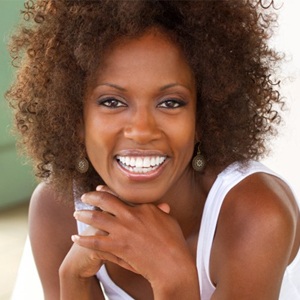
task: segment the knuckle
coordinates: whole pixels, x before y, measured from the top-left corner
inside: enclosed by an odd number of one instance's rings
[[[101,258],[98,252],[94,251],[92,251],[89,256],[91,261],[96,261],[100,259],[101,259]]]
[[[99,212],[97,211],[92,211],[90,215],[90,219],[92,223],[94,223],[98,221],[99,217]]]
[[[95,236],[92,241],[92,248],[95,249],[99,250],[101,247],[101,243],[99,239]]]

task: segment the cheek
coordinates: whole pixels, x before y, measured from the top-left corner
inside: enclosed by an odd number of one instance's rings
[[[105,128],[105,123],[98,117],[94,114],[89,114],[85,119],[84,134],[86,151],[91,162],[96,169],[99,164],[99,160],[101,160],[105,156],[107,152],[109,147],[110,147],[109,142],[111,139],[107,138],[112,135],[108,132],[109,128]]]
[[[188,121],[181,124],[175,124],[172,130],[172,139],[174,144],[174,148],[179,152],[179,155],[185,162],[190,160],[192,156],[194,150],[195,138],[195,129],[194,122],[192,121]]]
[[[193,139],[187,140],[185,144],[182,143],[182,145],[180,149],[181,153],[181,157],[183,162],[183,164],[188,164],[191,160],[193,155],[194,149],[194,143]]]
[[[105,117],[98,112],[97,107],[88,107],[85,112],[85,124],[84,129],[86,145],[91,146],[94,144],[97,145],[97,144],[106,143],[105,139],[109,139],[109,135],[110,137],[115,130],[114,125],[114,124],[105,119]]]
[[[100,177],[105,181],[107,177],[108,173],[108,171],[110,168],[109,164],[111,161],[110,159],[111,149],[113,149],[113,145],[110,143],[112,139],[104,139],[103,135],[101,135],[98,131],[98,134],[91,134],[86,136],[86,140],[85,143],[87,155],[89,159],[91,164]]]

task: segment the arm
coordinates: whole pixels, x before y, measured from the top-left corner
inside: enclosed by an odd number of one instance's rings
[[[101,253],[93,251],[89,249],[78,246],[80,245],[73,244],[73,245],[61,264],[59,269],[60,289],[60,299],[65,300],[89,300],[91,299],[104,300],[104,296],[100,287],[99,282],[95,275],[100,268],[103,262]],[[86,235],[95,235],[100,233],[92,227],[89,227],[81,234]]]
[[[37,186],[31,198],[29,214],[29,233],[33,254],[44,292],[44,296],[46,300],[55,300],[60,299],[60,287],[59,270],[62,263],[73,244],[70,237],[77,232],[76,223],[73,217],[74,208],[73,203],[67,204],[59,200],[54,190],[48,185],[42,183]],[[94,278],[90,278],[91,285],[96,292],[101,293],[98,282]],[[71,290],[75,290],[75,287]]]
[[[244,180],[231,191],[226,197],[221,210],[217,229],[211,254],[211,277],[217,287],[212,299],[216,300],[221,299],[258,299],[274,299],[278,299],[284,271],[292,257],[295,236],[298,216],[295,202],[291,193],[284,183],[277,178],[264,174],[255,174]]]

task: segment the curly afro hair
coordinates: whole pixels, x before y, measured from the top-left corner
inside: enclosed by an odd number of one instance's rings
[[[101,179],[92,166],[86,174],[81,174],[76,171],[75,162],[85,151],[78,133],[78,124],[82,123],[83,100],[88,78],[96,70],[101,60],[101,55],[113,42],[122,37],[134,38],[140,36],[148,29],[155,27],[168,34],[183,50],[196,78],[197,88],[197,121],[196,128],[201,140],[202,151],[210,165],[216,167],[223,167],[235,161],[246,162],[250,159],[258,159],[267,153],[266,139],[276,134],[276,127],[281,120],[277,107],[283,104],[279,91],[279,82],[275,82],[273,75],[276,67],[281,58],[267,43],[272,34],[272,25],[277,22],[272,1],[268,7],[264,7],[263,0],[224,0],[220,1],[206,0],[179,1],[153,0],[39,0],[26,2],[22,21],[10,44],[10,50],[14,65],[18,68],[17,77],[6,96],[15,112],[15,127],[20,135],[20,144],[27,154],[33,159],[37,177],[50,181],[61,191],[71,188],[74,183],[83,191],[91,190]]]

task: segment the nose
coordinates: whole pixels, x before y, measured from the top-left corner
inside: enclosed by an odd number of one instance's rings
[[[161,136],[161,131],[158,125],[155,117],[155,113],[149,109],[145,108],[139,108],[131,114],[130,119],[125,126],[124,132],[124,136],[138,144],[146,144],[155,140],[159,139]]]

